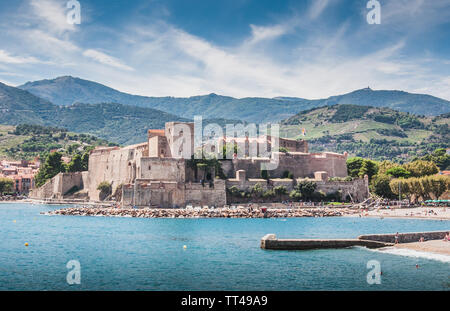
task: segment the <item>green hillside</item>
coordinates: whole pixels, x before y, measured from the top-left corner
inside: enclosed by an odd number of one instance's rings
[[[416,156],[422,156],[436,149],[450,147],[450,133],[449,129],[450,119],[450,114],[433,117],[421,117],[387,108],[372,107],[351,105],[336,105],[326,107],[316,108],[302,112],[281,122],[281,137],[308,139],[311,151],[333,151],[342,153],[346,151],[353,156],[367,157],[379,160],[389,160],[396,159],[403,162]],[[306,129],[306,136],[302,135],[302,128]]]
[[[61,107],[39,98],[26,91],[0,83],[0,124],[11,125],[16,125],[24,123],[66,128],[71,131],[91,134],[121,144],[132,144],[145,141],[147,136],[147,130],[151,128],[163,128],[166,122],[175,121],[187,121],[189,120],[164,112],[149,108],[136,107],[110,103],[106,104],[76,104],[69,106]]]
[[[43,158],[52,150],[60,150],[63,154],[70,155],[84,152],[89,149],[98,146],[115,146],[116,144],[95,137],[91,135],[81,134],[69,132],[65,129],[35,125],[21,124],[23,125],[13,126],[0,125],[0,158],[14,159],[18,160],[23,159],[30,160],[38,156]]]

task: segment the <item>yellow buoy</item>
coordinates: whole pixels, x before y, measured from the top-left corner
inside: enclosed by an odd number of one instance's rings
[[[25,243],[25,246],[28,247],[30,245],[27,243]]]
[[[185,245],[182,247],[185,249],[187,249],[187,246]]]

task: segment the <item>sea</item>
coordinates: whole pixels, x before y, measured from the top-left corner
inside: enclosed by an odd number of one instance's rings
[[[89,290],[135,290],[142,291],[179,290],[183,291],[210,290],[285,290],[289,291],[306,290],[358,291],[395,290],[450,290],[450,257],[446,256],[391,249],[383,250],[371,250],[361,247],[337,249],[299,251],[284,251],[264,250],[260,248],[260,239],[267,234],[276,234],[278,238],[355,238],[362,234],[450,230],[450,221],[433,220],[344,217],[316,218],[228,219],[155,219],[116,217],[50,216],[41,213],[64,207],[15,203],[2,203],[0,207],[0,290],[43,290],[47,291],[60,290],[80,291]],[[380,271],[379,277],[374,276],[374,272]]]

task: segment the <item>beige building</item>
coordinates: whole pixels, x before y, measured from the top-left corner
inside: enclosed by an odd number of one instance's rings
[[[196,168],[190,159],[194,151],[194,123],[166,122],[165,129],[149,129],[147,142],[123,148],[116,147],[98,148],[92,151],[89,158],[89,171],[81,173],[63,174],[34,192],[36,197],[64,197],[66,191],[76,186],[85,197],[93,201],[101,200],[98,185],[105,181],[111,183],[113,196],[121,196],[121,201],[124,206],[155,207],[182,207],[188,205],[224,206],[227,201],[227,193],[226,189],[234,185],[240,185],[243,189],[252,185],[251,180],[261,178],[262,164],[271,162],[270,158],[250,157],[244,152],[244,157],[220,160],[223,175],[221,179],[217,178],[215,169],[206,167]],[[327,184],[328,177],[347,177],[346,155],[331,153],[309,153],[307,142],[302,140],[279,139],[279,146],[287,149],[288,153],[278,153],[272,152],[272,156],[278,156],[278,165],[276,169],[269,171],[270,178],[278,179],[288,172],[295,178],[290,181],[285,181],[289,187],[296,179],[309,178],[317,180],[322,189],[336,190],[336,184]],[[266,136],[255,140],[244,138],[224,139],[224,143],[244,143],[271,144],[272,137]],[[361,192],[361,187],[352,187],[347,184],[346,191]],[[361,194],[353,193],[352,196],[362,198],[368,196],[368,190]]]

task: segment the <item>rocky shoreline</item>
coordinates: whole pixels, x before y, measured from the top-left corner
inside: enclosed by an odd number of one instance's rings
[[[181,209],[151,209],[103,208],[81,207],[71,207],[47,212],[42,214],[51,215],[92,216],[119,217],[156,218],[280,218],[303,217],[334,217],[358,214],[360,210],[345,208],[318,208],[274,209],[267,209],[242,207],[232,208],[203,208]]]

